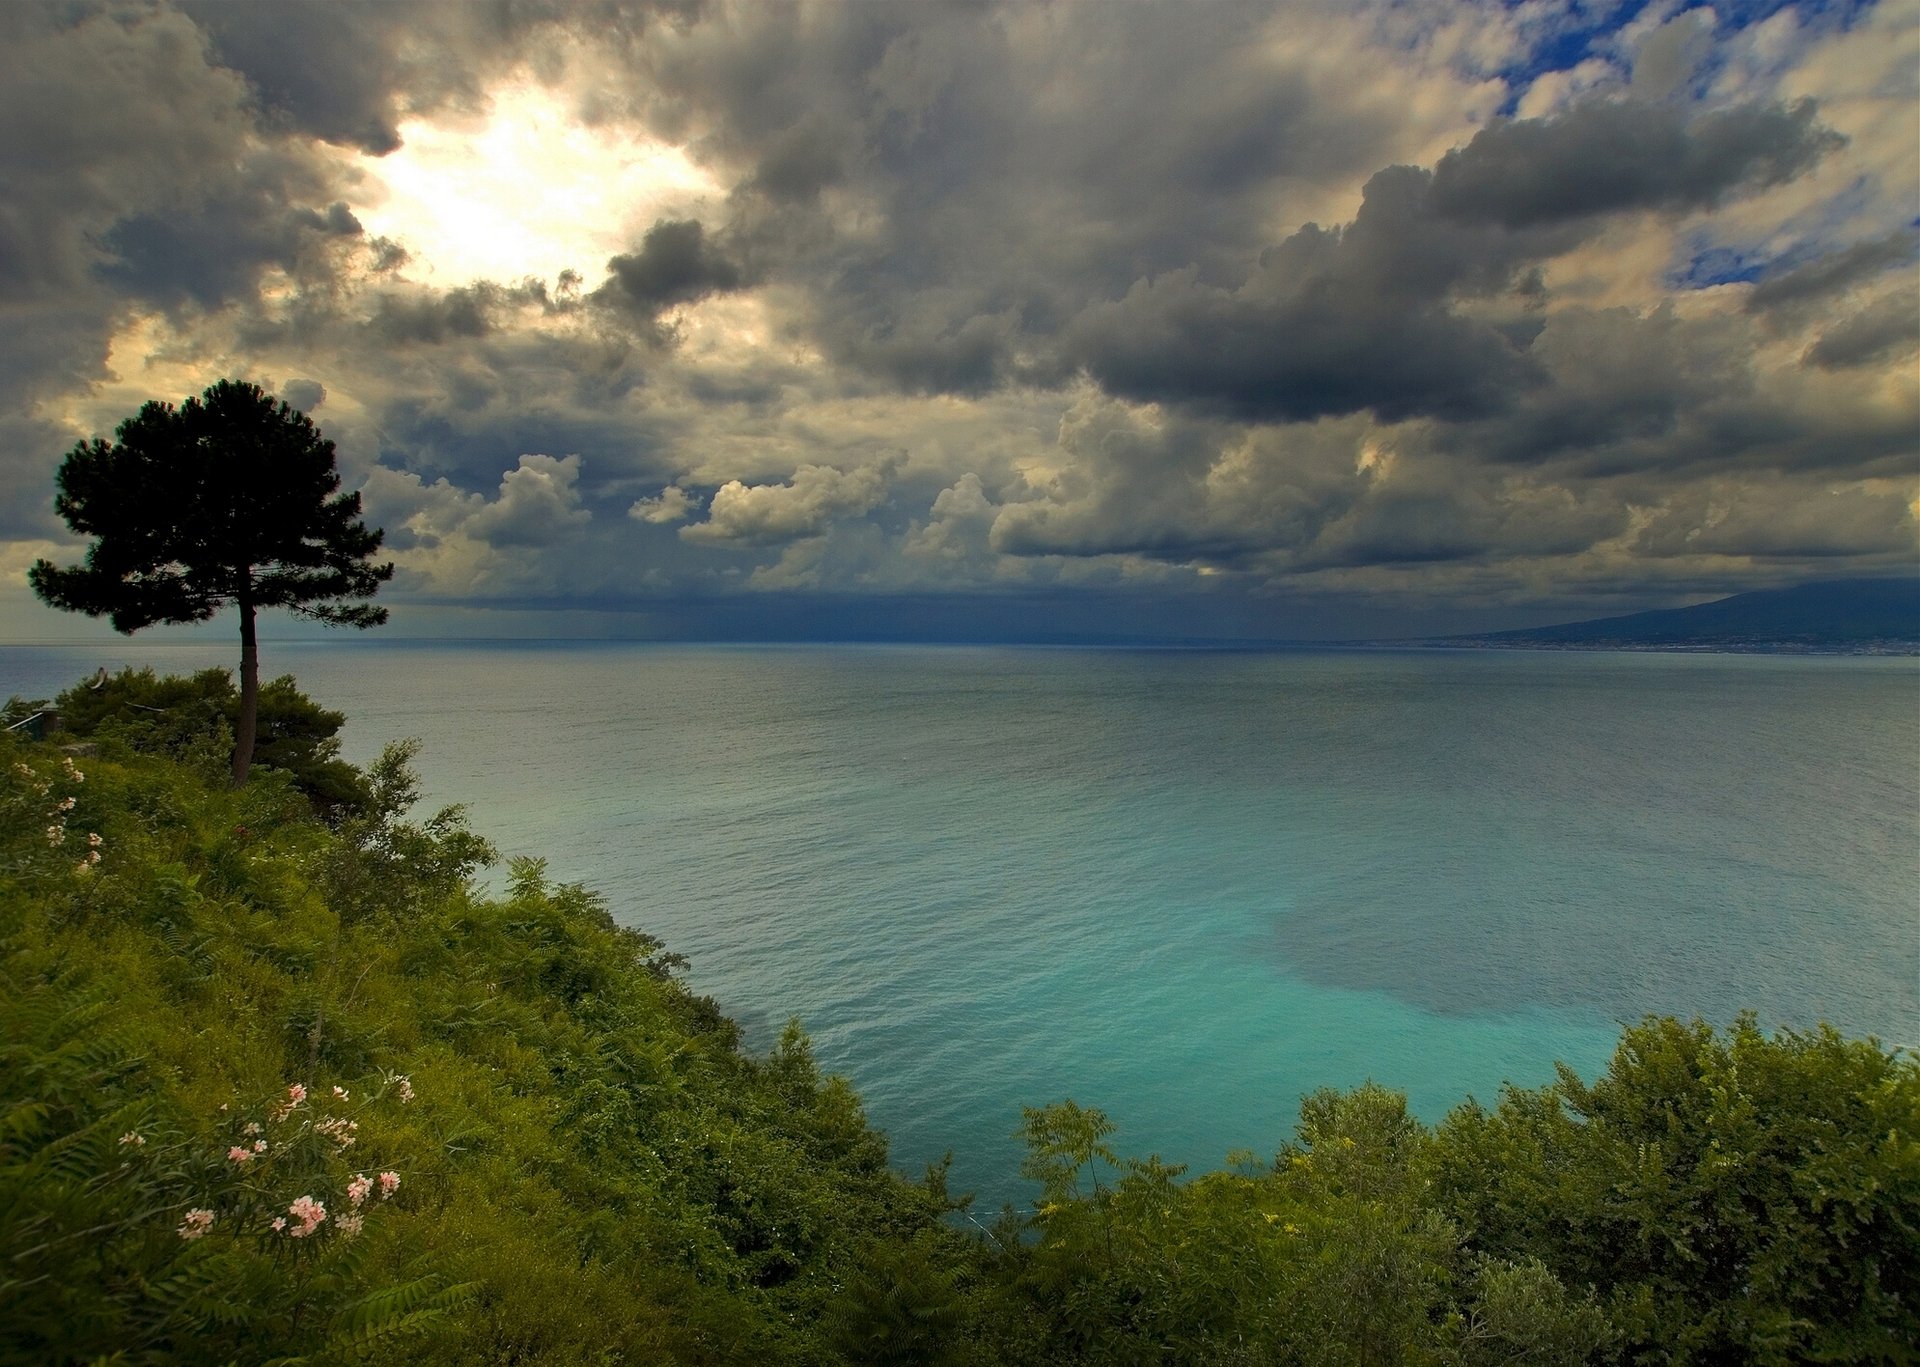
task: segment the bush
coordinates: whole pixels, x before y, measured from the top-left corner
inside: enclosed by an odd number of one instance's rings
[[[210,669],[188,676],[156,676],[151,668],[127,669],[96,682],[83,682],[68,689],[55,700],[64,728],[74,736],[115,742],[134,752],[161,755],[192,764],[205,773],[228,763],[241,703],[228,670]],[[344,714],[324,709],[300,692],[291,676],[282,676],[261,686],[253,764],[286,773],[320,816],[333,822],[365,812],[373,799],[366,777],[339,757],[338,733],[345,721]]]

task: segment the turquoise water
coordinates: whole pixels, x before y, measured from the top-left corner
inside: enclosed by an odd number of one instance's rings
[[[852,1078],[907,1170],[954,1149],[956,1182],[991,1206],[1027,1195],[1016,1177],[1019,1107],[1069,1096],[1112,1114],[1122,1150],[1213,1168],[1237,1147],[1268,1153],[1288,1135],[1303,1090],[1379,1079],[1432,1119],[1465,1096],[1546,1080],[1557,1057],[1589,1074],[1604,1063],[1621,1024],[1652,1010],[1724,1020],[1749,1007],[1770,1024],[1833,1023],[1892,1041],[1920,1042],[1920,668],[1913,660],[1506,652],[1199,653],[977,648],[412,645],[268,645],[266,664],[349,714],[348,757],[365,760],[393,737],[420,736],[429,802],[467,801],[475,826],[509,853],[537,853],[692,960],[692,977],[765,1043],[790,1014],[803,1018],[825,1065]],[[229,648],[142,644],[98,648],[0,648],[0,690],[41,695],[105,664],[226,665]]]

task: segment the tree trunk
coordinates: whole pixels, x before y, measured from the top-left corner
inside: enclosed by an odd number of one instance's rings
[[[243,596],[238,600],[242,643],[240,700],[232,762],[231,788],[238,789],[245,786],[255,744],[259,687],[258,658],[254,606]]]

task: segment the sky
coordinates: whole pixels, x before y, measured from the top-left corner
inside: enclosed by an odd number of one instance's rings
[[[1913,571],[1920,544],[1920,0],[1819,4],[1529,0],[789,4],[565,0],[27,3],[0,9],[0,641],[111,639],[109,628],[35,603],[26,567],[85,550],[51,509],[62,456],[157,398],[177,403],[224,376],[258,383],[315,418],[398,570],[382,595],[399,636],[681,639],[1226,640],[1353,639],[1496,629],[1702,601],[1751,588]]]

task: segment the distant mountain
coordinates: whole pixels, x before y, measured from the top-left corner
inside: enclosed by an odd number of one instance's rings
[[[1920,649],[1920,577],[1816,582],[1791,588],[1750,592],[1699,605],[1542,627],[1444,639],[1445,644],[1527,647],[1736,650],[1887,651],[1907,654]]]

